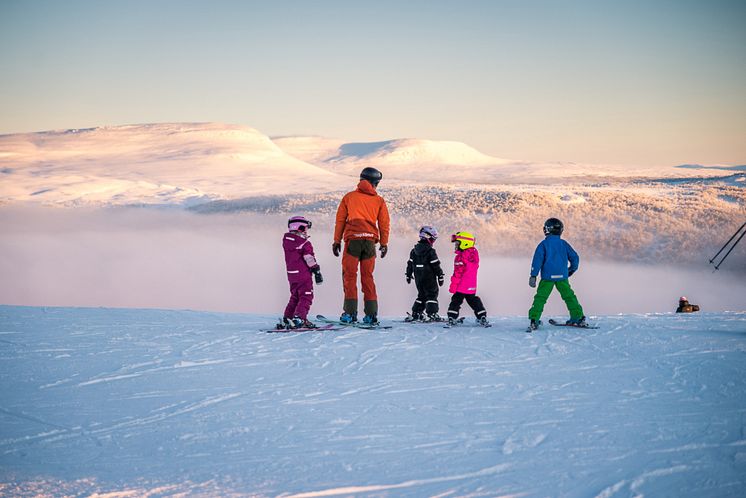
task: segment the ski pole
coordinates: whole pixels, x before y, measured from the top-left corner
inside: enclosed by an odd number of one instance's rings
[[[744,223],[733,235],[716,254],[716,255],[711,258],[709,262],[710,262],[711,265],[718,256],[742,230],[746,227],[746,223]],[[738,242],[737,240],[736,245]],[[743,235],[740,236],[743,237]],[[740,242],[740,237],[739,240]]]
[[[715,270],[719,269],[719,267],[725,260],[731,252],[746,234],[745,230],[740,236],[733,244],[727,252],[720,261],[715,267]]]

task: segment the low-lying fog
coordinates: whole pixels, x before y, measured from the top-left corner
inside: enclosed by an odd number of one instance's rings
[[[132,209],[99,210],[4,207],[0,211],[0,304],[43,306],[85,306],[170,308],[272,314],[281,314],[288,296],[281,240],[287,216],[250,214],[202,215],[174,210]],[[679,296],[685,295],[705,311],[746,310],[746,286],[743,269],[725,265],[715,274],[707,263],[709,255],[702,254],[698,265],[640,263],[636,265],[587,260],[580,249],[581,268],[571,281],[587,315],[675,311]],[[534,246],[525,248],[525,257],[517,259],[482,253],[478,291],[491,315],[526,315],[534,292],[527,283]],[[417,291],[403,279],[409,251],[418,238],[414,233],[405,236],[394,234],[387,258],[377,260],[376,275],[381,315],[386,317],[403,316],[409,310]],[[341,262],[331,254],[331,225],[318,219],[311,238],[326,281],[316,288],[316,297],[311,313],[337,316],[342,310]],[[451,272],[453,254],[447,233],[435,244],[448,276]],[[553,294],[546,309],[547,314],[562,316],[567,313],[558,294]],[[444,315],[450,298],[445,284],[440,297],[441,310]],[[746,243],[733,252],[745,251]],[[537,232],[536,244],[542,239]]]

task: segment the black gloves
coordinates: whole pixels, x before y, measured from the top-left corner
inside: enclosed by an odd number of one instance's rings
[[[314,275],[314,279],[316,284],[321,284],[323,281],[323,277],[320,271],[320,267],[319,265],[315,265],[315,266],[310,268],[310,270]]]
[[[406,280],[407,284],[411,284],[412,278],[410,275],[406,275]]]
[[[339,257],[339,255],[341,251],[341,243],[338,243],[336,242],[332,244],[332,251],[335,257]]]
[[[385,258],[385,257],[387,253],[388,249],[387,245],[381,245],[379,249],[380,250],[381,258]]]
[[[535,276],[530,276],[529,281],[529,286],[533,288],[536,287],[536,283],[537,277]]]
[[[572,270],[568,272],[568,277],[572,276],[575,272],[577,270]]]
[[[444,275],[442,274],[437,276],[438,281],[438,285],[442,287],[444,284]]]

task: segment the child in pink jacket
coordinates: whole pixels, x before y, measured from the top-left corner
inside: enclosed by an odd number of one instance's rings
[[[490,325],[486,317],[487,313],[481,299],[476,295],[477,283],[477,276],[479,264],[479,254],[475,246],[475,237],[467,232],[458,232],[450,237],[455,246],[454,274],[451,278],[449,290],[453,295],[448,310],[448,324],[456,324],[464,299],[473,310],[479,324],[485,326]]]

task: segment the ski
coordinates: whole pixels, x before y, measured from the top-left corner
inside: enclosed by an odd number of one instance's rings
[[[583,325],[585,326],[563,323],[559,322],[553,319],[549,319],[548,322],[549,323],[554,326],[565,327],[569,327],[589,329],[598,329],[601,328],[597,325]]]
[[[447,320],[441,318],[440,320],[427,320],[413,319],[411,314],[407,312],[407,317],[402,320],[396,320],[397,323],[423,324],[446,323]]]
[[[442,328],[452,328],[452,327],[461,325],[464,323],[465,317],[461,317],[457,319],[456,319],[455,323],[449,323],[447,320]]]
[[[454,326],[459,326],[464,324],[465,318],[466,317],[461,317],[456,320],[456,323],[452,324],[450,324],[447,322],[445,323],[444,328],[450,328]],[[486,328],[492,327],[492,324],[488,322],[486,323],[482,323],[478,321],[473,325],[469,325],[472,326],[476,326]]]
[[[332,324],[328,324],[322,326],[316,327],[284,328],[266,329],[261,331],[268,333],[295,333],[315,331],[329,331],[342,330],[344,327],[336,327]]]
[[[330,319],[322,315],[316,315],[316,319],[325,323],[334,325],[338,325],[344,327],[352,326],[357,328],[373,330],[384,329],[389,329],[393,327],[379,324],[377,325],[370,325],[362,323],[357,322],[347,323],[336,320]]]

